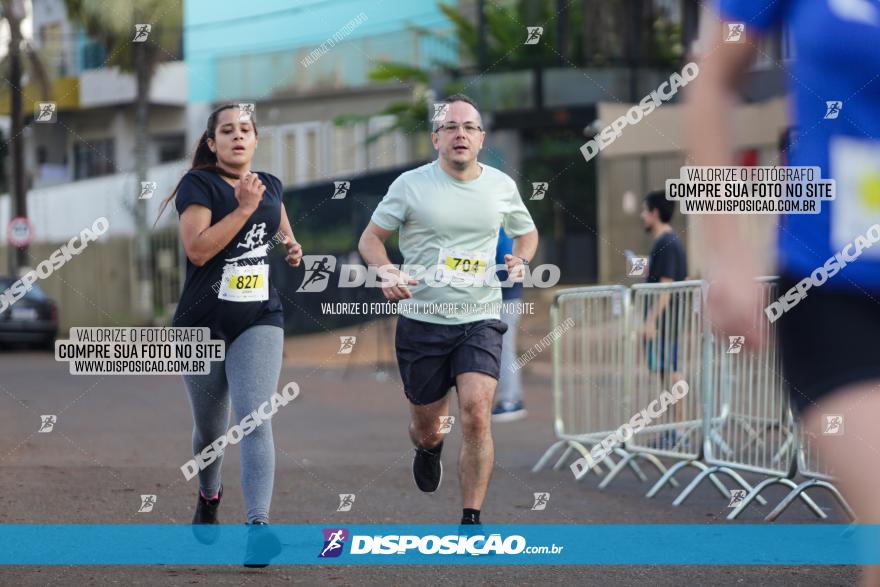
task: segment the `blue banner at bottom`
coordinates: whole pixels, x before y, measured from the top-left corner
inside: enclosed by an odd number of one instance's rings
[[[283,525],[261,526],[231,525],[198,526],[180,525],[31,525],[0,525],[0,564],[49,565],[111,565],[190,564],[203,565],[255,563],[288,564],[419,564],[640,565],[793,565],[880,564],[880,526],[872,525],[541,525],[487,525],[479,526],[435,525]]]

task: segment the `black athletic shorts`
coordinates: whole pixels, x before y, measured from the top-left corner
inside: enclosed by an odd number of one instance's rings
[[[880,331],[880,304],[876,295],[873,300],[867,293],[830,291],[814,286],[807,292],[807,296],[778,318],[778,332],[785,377],[787,381],[793,406],[802,411],[816,403],[819,399],[844,386],[872,380],[880,380],[880,343],[877,338]],[[778,293],[779,297],[796,284],[798,280],[782,277]]]
[[[400,316],[398,320],[395,339],[397,359],[405,393],[410,402],[417,405],[430,404],[443,398],[451,387],[455,386],[455,379],[458,374],[468,372],[481,372],[498,379],[500,374],[500,359],[503,335],[508,326],[498,319],[481,320],[459,325],[446,325],[424,322]]]

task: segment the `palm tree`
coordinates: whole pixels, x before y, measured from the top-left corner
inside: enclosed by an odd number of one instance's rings
[[[560,21],[566,47],[559,47],[557,20],[563,18],[555,0],[510,0],[506,2],[478,2],[486,29],[481,40],[478,15],[451,5],[439,4],[440,9],[452,25],[451,35],[416,26],[410,27],[417,34],[447,46],[460,56],[459,62],[434,61],[430,68],[452,79],[444,88],[445,93],[454,93],[460,85],[454,80],[465,73],[489,71],[494,72],[525,70],[556,65],[586,67],[621,65],[636,56],[657,56],[656,64],[673,66],[682,55],[681,26],[670,22],[667,14],[646,1],[636,5],[626,0],[584,0],[576,5],[565,4],[564,19]],[[378,82],[398,81],[412,86],[411,99],[392,102],[378,114],[397,116],[396,123],[367,136],[367,144],[398,130],[407,133],[423,129],[428,117],[428,103],[434,99],[430,88],[432,71],[408,63],[381,62],[370,71],[369,79]],[[527,25],[544,27],[540,42],[535,45],[524,46]],[[370,115],[338,116],[334,123],[341,125],[368,120]]]
[[[468,14],[458,8],[443,3],[438,6],[453,26],[453,33],[449,35],[417,26],[410,27],[417,35],[430,38],[462,54],[462,64],[435,60],[430,66],[456,78],[464,70],[478,65],[481,57],[489,64],[502,65],[492,70],[504,70],[530,68],[538,63],[552,61],[554,54],[551,44],[539,46],[528,51],[511,51],[510,47],[522,45],[526,33],[520,22],[533,22],[531,15],[534,10],[528,3],[516,2],[513,15],[506,7],[491,3],[484,7],[487,35],[484,55],[481,55],[479,30]],[[394,62],[380,62],[369,73],[370,81],[385,82],[395,81],[412,85],[411,99],[392,102],[378,114],[395,116],[395,123],[366,137],[367,144],[396,131],[412,133],[423,129],[428,119],[429,105],[436,97],[430,88],[431,72],[427,69],[406,63]],[[346,115],[335,118],[336,125],[344,125],[367,120],[373,115]],[[534,17],[548,19],[552,14],[544,14],[549,3],[543,1],[541,11]],[[545,31],[544,39],[553,42],[553,31]],[[455,81],[446,88],[448,93],[455,91]]]
[[[147,179],[147,162],[149,99],[153,75],[158,64],[178,55],[182,30],[182,10],[180,0],[113,0],[111,7],[106,0],[65,0],[67,12],[72,21],[80,23],[89,35],[105,40],[110,57],[107,64],[118,66],[122,71],[134,73],[136,83],[135,108],[135,167],[138,187]],[[149,227],[146,216],[146,200],[135,199],[130,208],[134,218],[136,230],[135,246],[139,292],[137,311],[142,322],[153,319],[152,268]],[[152,27],[144,40],[142,30],[135,28],[143,23]]]

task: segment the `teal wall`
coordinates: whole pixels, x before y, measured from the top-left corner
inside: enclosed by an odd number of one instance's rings
[[[279,88],[309,88],[318,85],[335,87],[363,85],[373,63],[380,60],[402,61],[426,67],[436,60],[454,60],[456,55],[450,47],[435,40],[418,38],[408,30],[410,24],[434,30],[447,30],[452,27],[433,0],[184,0],[184,55],[188,66],[190,101],[213,102],[228,98],[264,98]],[[351,33],[313,64],[303,67],[301,59],[362,13],[367,17]]]

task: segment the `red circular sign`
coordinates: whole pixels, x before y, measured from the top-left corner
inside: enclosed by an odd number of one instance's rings
[[[21,247],[28,246],[33,240],[33,226],[26,217],[19,216],[12,219],[8,225],[7,234],[7,240],[9,244],[15,247]]]

